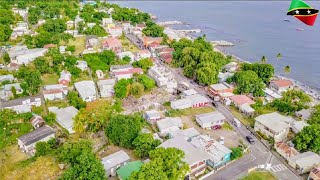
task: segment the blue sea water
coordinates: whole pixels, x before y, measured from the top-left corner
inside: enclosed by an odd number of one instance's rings
[[[185,22],[190,24],[190,28],[200,28],[206,36],[208,40],[225,40],[233,42],[236,46],[223,49],[227,52],[233,54],[244,60],[252,62],[260,60],[263,55],[267,57],[268,63],[272,63],[275,67],[278,74],[289,77],[315,88],[320,89],[320,16],[314,27],[310,27],[305,25],[294,18],[286,15],[287,10],[291,1],[198,1],[120,1],[115,3],[125,7],[134,7],[157,16],[159,21],[169,21],[175,20]],[[307,2],[307,3],[316,9],[320,9],[320,1]],[[283,69],[287,65],[291,67],[291,72],[285,75]],[[276,57],[279,52],[283,56],[279,61]],[[296,28],[303,28],[305,31],[297,31]],[[285,22],[284,19],[289,19],[291,22]]]

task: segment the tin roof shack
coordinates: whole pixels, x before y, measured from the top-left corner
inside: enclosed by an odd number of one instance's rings
[[[313,152],[309,151],[301,154],[299,154],[290,158],[288,158],[288,164],[295,169],[301,174],[307,173],[309,172],[315,167],[320,164],[320,156]]]
[[[186,137],[184,138],[188,141],[189,141],[194,137],[200,135],[200,134],[196,129],[192,127],[192,128],[185,129],[177,131],[170,132],[169,134],[169,138],[174,138],[180,136]]]
[[[68,106],[70,107],[63,108],[53,107],[49,107],[49,112],[52,112],[56,114],[56,121],[64,128],[70,133],[74,133],[75,131],[73,129],[73,118],[78,114],[78,110],[72,106]]]
[[[30,120],[31,123],[35,130],[36,129],[37,129],[45,125],[45,121],[44,120],[41,116],[38,115],[34,115]]]
[[[121,167],[123,166],[130,161],[130,158],[127,153],[122,150],[119,151],[114,153],[101,159],[101,163],[103,164],[107,177],[117,176],[116,175],[116,170]]]
[[[18,138],[18,145],[21,151],[24,152],[34,155],[35,153],[35,146],[37,142],[41,142],[50,140],[50,139],[55,137],[55,133],[51,127],[46,125],[45,125],[29,133]]]
[[[84,81],[76,82],[74,85],[76,90],[78,91],[79,95],[85,102],[89,102],[93,101],[97,99],[97,92],[95,84],[93,81],[87,80],[88,81]]]
[[[177,117],[174,118],[168,117],[167,118],[159,120],[156,123],[159,130],[159,135],[163,137],[167,136],[170,132],[177,131],[183,128],[183,125],[181,119]]]
[[[209,129],[216,126],[221,126],[225,123],[223,122],[227,119],[219,112],[217,111],[213,111],[215,112],[206,113],[195,115],[196,121],[201,127],[205,129]]]
[[[288,160],[288,158],[298,155],[299,153],[294,147],[290,146],[286,143],[282,142],[278,142],[274,144],[274,147],[279,154],[283,157]]]
[[[302,110],[295,112],[295,116],[299,118],[299,119],[306,120],[310,118],[312,113],[311,114],[311,109],[302,109]]]

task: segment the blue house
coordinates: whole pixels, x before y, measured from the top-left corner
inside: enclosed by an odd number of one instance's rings
[[[82,2],[85,6],[85,4],[96,5],[97,3],[95,1],[91,0],[83,0]]]
[[[192,139],[190,143],[194,146],[198,148],[203,150],[209,154],[210,158],[207,162],[207,164],[213,168],[217,169],[218,168],[225,165],[231,160],[231,150],[209,136],[207,135],[202,135],[204,134],[192,138]]]

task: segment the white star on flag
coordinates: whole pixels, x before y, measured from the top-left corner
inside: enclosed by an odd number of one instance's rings
[[[309,15],[311,12],[310,10],[307,11]]]
[[[294,11],[297,13],[295,14],[299,14],[299,11],[298,10]]]

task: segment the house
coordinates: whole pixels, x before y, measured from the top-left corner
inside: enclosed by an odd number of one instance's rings
[[[102,24],[104,27],[108,25],[109,24],[113,24],[113,20],[111,16],[110,18],[102,18]]]
[[[188,89],[190,90],[186,90],[181,93],[181,96],[184,97],[185,97],[189,96],[194,95],[199,93],[193,89]]]
[[[53,129],[49,126],[47,125],[45,125],[29,133],[18,138],[18,145],[21,151],[29,154],[34,155],[36,150],[35,151],[35,146],[37,142],[45,142],[55,137],[55,133]]]
[[[141,32],[145,27],[146,29],[146,24],[141,23],[139,24],[138,24],[134,27],[140,30]]]
[[[201,127],[205,129],[209,129],[213,127],[220,126],[221,126],[225,123],[224,122],[226,119],[220,112],[217,111],[206,113],[195,115],[196,121]]]
[[[116,53],[117,53],[121,52],[122,46],[121,42],[116,38],[112,37],[108,37],[110,38],[107,38],[103,41],[102,46],[103,49],[111,50],[115,52]]]
[[[142,168],[140,167],[144,164],[139,160],[140,161],[135,161],[126,163],[125,165],[119,168],[116,172],[118,175],[119,180],[127,180],[133,172],[137,172]]]
[[[263,90],[265,94],[265,99],[267,102],[271,102],[275,99],[279,99],[283,97],[282,96],[276,92],[268,88],[266,88]]]
[[[239,66],[237,62],[231,62],[229,63],[225,65],[224,65],[222,69],[223,69],[228,72],[234,72],[238,69],[238,65]]]
[[[9,49],[8,53],[10,58],[11,62],[14,63],[21,65],[23,64],[27,64],[34,60],[34,59],[38,57],[43,56],[48,52],[48,49],[44,48],[40,48],[28,49],[27,46],[23,45],[18,45],[20,46],[15,46]]]
[[[156,49],[160,47],[161,47],[161,43],[156,42],[152,42],[152,43],[147,44],[147,48],[153,53],[155,53]]]
[[[122,31],[123,33],[122,27],[118,26],[116,26],[108,28],[108,31],[111,37],[118,37],[122,36]]]
[[[255,118],[256,122],[255,120],[254,130],[260,132],[268,137],[272,137],[276,143],[284,140],[287,136],[290,129],[290,127],[289,123],[292,122],[292,119],[288,117],[282,115],[276,112],[272,112],[274,113],[264,114],[259,116]]]
[[[296,134],[300,132],[304,127],[309,126],[309,124],[302,120],[300,121],[294,121],[290,123],[292,131]]]
[[[128,79],[133,77],[133,74],[143,74],[143,70],[140,68],[131,68],[131,69],[119,71],[118,71],[111,74],[118,82],[121,79]]]
[[[98,79],[103,79],[105,75],[104,74],[102,70],[96,70],[96,74]]]
[[[90,35],[86,37],[86,49],[91,49],[95,46],[99,45],[99,40],[97,36],[93,35]]]
[[[181,119],[177,117],[173,118],[171,117],[167,117],[167,118],[156,121],[157,126],[159,130],[159,135],[163,137],[167,136],[170,132],[179,130],[183,128],[183,125]]]
[[[234,94],[232,93],[234,89],[230,84],[224,83],[219,83],[217,84],[213,84],[209,86],[208,91],[209,96],[214,98],[215,101],[224,100],[225,98],[233,96]]]
[[[255,112],[255,111],[248,103],[244,103],[246,104],[243,104],[239,106],[239,110],[245,115],[248,116],[252,116]]]
[[[199,94],[196,94],[188,96],[185,98],[190,99],[191,103],[191,107],[194,108],[203,107],[208,106],[209,102],[207,98]]]
[[[196,130],[196,129],[192,127],[192,128],[185,129],[177,131],[173,131],[169,133],[169,138],[174,138],[180,136],[186,137],[184,138],[188,141],[192,140],[190,139],[199,135],[201,134]]]
[[[42,101],[40,95],[36,95],[38,96],[32,96],[16,99],[0,103],[0,109],[10,109],[18,113],[22,113],[31,112],[31,107],[34,106],[38,107],[41,106]]]
[[[52,112],[56,114],[56,121],[64,128],[70,133],[74,133],[75,131],[73,129],[73,118],[78,114],[78,110],[74,107],[72,106],[68,106],[70,107],[63,108],[53,107],[49,107],[49,112]]]
[[[135,57],[133,53],[129,51],[124,51],[126,52],[119,52],[117,55],[119,59],[123,59],[125,57],[129,57],[130,59],[131,64],[134,60],[134,56]]]
[[[15,39],[20,36],[22,36],[28,34],[29,34],[30,31],[29,30],[28,23],[23,22],[19,22],[17,23],[15,28],[13,28],[13,31],[11,35],[11,39]]]
[[[306,179],[309,180],[320,180],[320,166],[317,166],[315,167],[311,170],[308,178]]]
[[[11,64],[10,62],[7,66],[8,71],[15,71],[19,69],[20,65],[16,63],[11,62]]]
[[[144,115],[144,117],[150,124],[154,124],[157,120],[161,119],[161,115],[160,112],[159,112],[155,110],[150,110],[152,111],[146,111]]]
[[[170,104],[171,108],[176,109],[182,109],[191,108],[191,103],[190,99],[184,98],[176,100],[170,102]]]
[[[122,21],[121,24],[122,26],[125,31],[129,31],[132,27],[131,23],[128,21]]]
[[[172,62],[173,58],[173,57],[172,53],[166,53],[164,54],[160,54],[160,60],[166,63],[170,64]]]
[[[14,76],[11,74],[7,74],[9,75],[1,75],[0,78],[0,83],[5,82],[3,81],[7,81],[11,82],[15,80]]]
[[[282,142],[278,142],[274,144],[274,147],[277,152],[283,157],[286,159],[287,159],[294,156],[298,155],[299,153],[294,147],[290,146],[286,143]]]
[[[155,65],[151,67],[148,72],[148,75],[155,80],[158,87],[164,88],[167,92],[171,93],[175,91],[177,89],[178,85],[173,73],[167,68],[168,67]]]
[[[228,78],[233,76],[234,73],[226,72],[225,73],[219,72],[218,75],[218,79],[220,83],[225,82]]]
[[[278,92],[281,93],[288,90],[289,89],[293,89],[294,85],[290,80],[282,79],[278,79],[280,80],[274,80],[270,82],[269,87],[269,88]]]
[[[16,92],[16,94],[21,94],[23,93],[23,89],[21,88],[20,83],[15,83],[13,84],[7,84],[3,86],[3,90],[4,90],[6,96],[9,97],[13,97],[14,95],[12,91],[14,88]]]
[[[141,28],[134,27],[130,29],[130,33],[137,37],[139,40],[142,39],[142,34],[143,36],[142,30],[139,29]]]
[[[136,53],[136,60],[144,59],[147,58],[151,58],[151,55],[150,51],[146,50],[142,50]]]
[[[41,116],[38,115],[34,115],[30,120],[31,123],[35,130],[36,129],[37,129],[45,125],[45,121],[44,120]]]
[[[69,83],[70,81],[71,83],[71,73],[65,70],[64,70],[60,73],[60,77],[58,81],[59,81],[59,84],[61,84],[65,87],[67,87]]]
[[[97,84],[100,94],[101,97],[112,97],[114,94],[114,86],[116,82],[115,79],[108,79],[106,80],[99,80],[97,83]]]
[[[245,95],[233,95],[235,96],[231,96],[230,99],[233,104],[237,107],[240,108],[241,105],[246,104],[250,105],[256,103],[247,96]]]
[[[313,168],[320,164],[320,156],[314,152],[308,151],[289,158],[288,159],[288,164],[299,172],[299,174],[302,174],[310,172]]]
[[[86,61],[78,60],[76,63],[76,67],[77,67],[83,71],[87,70],[88,69],[88,65]]]
[[[311,113],[311,109],[302,109],[302,110],[295,112],[295,116],[302,120],[307,120],[311,117],[312,111]]]
[[[95,84],[93,81],[87,80],[88,81],[84,81],[76,82],[74,85],[76,90],[78,91],[79,95],[85,102],[89,102],[93,101],[97,99],[97,92]]]
[[[210,158],[207,160],[207,164],[216,169],[227,164],[231,159],[231,150],[209,136],[207,135],[202,135],[204,134],[197,136],[192,138],[190,142],[192,145],[198,149],[200,149],[208,153]]]
[[[195,147],[186,140],[185,137],[181,136],[177,136],[162,143],[158,148],[162,147],[165,148],[176,148],[182,150],[185,154],[184,158],[182,160],[188,164],[190,168],[189,176],[198,176],[204,173],[205,170],[207,166],[206,165],[207,160],[211,159],[210,158],[209,154],[201,149],[199,149]]]
[[[134,67],[130,64],[126,64],[124,65],[111,65],[110,68],[110,72],[112,73],[126,71],[131,69]]]
[[[146,35],[143,39],[143,43],[145,47],[149,47],[149,45],[153,43],[160,44],[161,44],[162,40],[162,37],[146,37]]]
[[[130,158],[127,153],[122,150],[121,150],[112,154],[101,159],[101,163],[103,164],[107,177],[117,176],[116,175],[116,170],[121,167],[123,166],[130,161]]]
[[[45,99],[49,100],[64,99],[64,96],[67,95],[68,91],[68,88],[63,86],[62,84],[56,84],[54,85],[50,85],[44,86],[43,93]]]
[[[27,16],[28,12],[28,9],[13,8],[12,7],[12,11],[16,14],[18,14],[23,17],[23,18]]]

